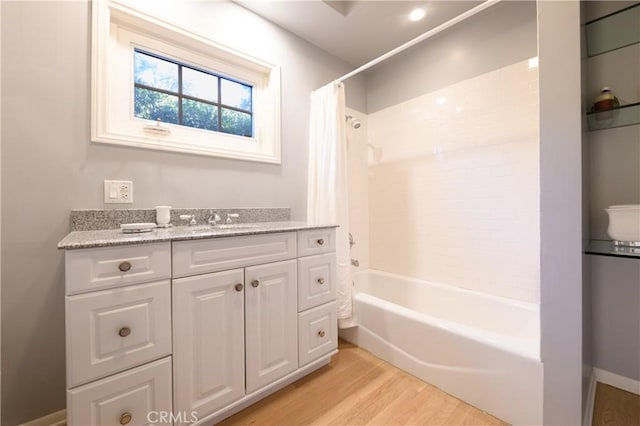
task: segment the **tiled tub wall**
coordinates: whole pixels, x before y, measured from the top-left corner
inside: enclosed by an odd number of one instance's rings
[[[381,152],[380,158],[369,157],[369,174],[370,268],[472,289],[492,294],[532,302],[539,302],[539,186],[538,69],[531,61],[523,61],[455,84],[368,115],[368,142]]]

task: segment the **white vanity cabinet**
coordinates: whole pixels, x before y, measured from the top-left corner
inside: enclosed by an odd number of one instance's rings
[[[328,363],[337,346],[337,327],[335,297],[335,229],[325,228],[251,235],[182,240],[178,241],[71,250],[66,251],[67,279],[67,400],[69,425],[148,424],[158,420],[161,412],[174,424],[208,424],[219,421]]]

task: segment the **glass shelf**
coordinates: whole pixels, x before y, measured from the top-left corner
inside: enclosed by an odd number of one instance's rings
[[[598,112],[591,112],[587,113],[588,125],[589,130],[599,130],[640,124],[640,102],[626,105],[610,110]]]
[[[590,57],[638,43],[640,43],[640,2],[625,9],[592,21],[586,23],[587,54]]]
[[[585,252],[587,254],[610,256],[614,257],[635,258],[640,260],[640,247],[631,247],[615,246],[611,240],[591,240]]]

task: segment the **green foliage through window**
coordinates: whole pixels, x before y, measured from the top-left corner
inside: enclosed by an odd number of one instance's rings
[[[164,58],[134,49],[134,113],[135,117],[196,128],[249,137],[253,137],[252,87],[169,59]]]

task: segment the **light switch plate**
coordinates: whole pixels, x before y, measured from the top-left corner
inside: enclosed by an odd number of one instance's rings
[[[133,185],[132,181],[110,180],[104,180],[104,203],[116,203],[120,204],[129,203],[133,203]]]

